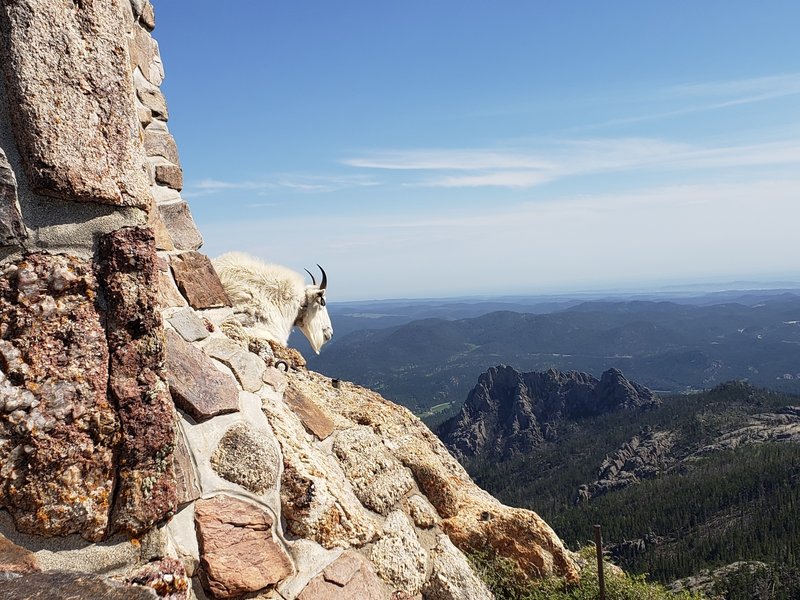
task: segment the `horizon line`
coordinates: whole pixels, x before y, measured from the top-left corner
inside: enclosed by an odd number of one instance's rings
[[[689,283],[669,283],[655,284],[651,286],[629,287],[622,285],[618,287],[564,289],[560,291],[550,291],[488,294],[487,293],[461,294],[450,296],[422,296],[356,298],[333,301],[337,304],[383,302],[410,302],[468,300],[491,300],[537,298],[552,298],[607,295],[614,296],[657,295],[681,295],[694,294],[700,296],[718,293],[753,292],[800,292],[800,280],[777,280],[761,281],[745,279],[720,283],[703,282]]]

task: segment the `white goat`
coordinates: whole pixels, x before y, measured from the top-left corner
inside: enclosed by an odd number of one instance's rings
[[[265,263],[244,253],[232,252],[219,257],[213,261],[215,268],[245,331],[253,337],[275,341],[285,346],[293,327],[297,326],[309,341],[314,351],[318,354],[322,346],[332,338],[333,330],[326,306],[325,292],[327,285],[327,277],[324,270],[317,265],[322,272],[322,280],[318,286],[311,272],[312,285],[306,285],[303,276],[283,266]]]

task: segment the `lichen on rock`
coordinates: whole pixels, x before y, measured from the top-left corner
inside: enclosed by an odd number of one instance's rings
[[[517,563],[524,572],[534,577],[561,576],[571,581],[579,579],[579,570],[575,560],[549,525],[533,511],[505,506],[475,484],[463,468],[434,434],[406,409],[388,401],[375,392],[350,383],[343,383],[337,388],[332,388],[328,379],[314,372],[299,372],[292,375],[291,384],[313,398],[333,417],[339,427],[346,423],[367,426],[383,441],[388,451],[412,473],[416,484],[441,518],[439,525],[461,551],[476,549],[490,550]]]
[[[280,444],[284,462],[280,489],[282,513],[287,522],[287,530],[296,535],[309,538],[326,548],[361,546],[373,540],[376,534],[376,524],[369,511],[362,506],[342,472],[335,458],[327,454],[315,445],[299,419],[286,404],[263,397],[262,407]]]
[[[107,305],[106,321],[110,358],[109,388],[116,404],[121,423],[116,501],[112,516],[113,529],[126,531],[134,535],[140,534],[173,512],[178,504],[172,457],[175,445],[175,430],[176,416],[166,381],[164,366],[164,334],[156,297],[158,269],[152,230],[140,227],[126,227],[100,237],[98,275]]]
[[[344,470],[359,500],[367,507],[385,516],[413,486],[414,482],[410,472],[395,458],[387,451],[382,441],[368,427],[361,426],[339,431],[334,436],[333,450]]]
[[[270,434],[257,431],[246,422],[240,422],[230,427],[223,436],[211,457],[211,465],[220,476],[256,494],[263,494],[275,485],[277,478],[280,459],[278,450]]]
[[[96,282],[90,264],[77,258],[61,255],[31,254],[16,262],[6,265],[0,278],[0,463],[0,505],[9,509],[20,531],[44,535],[80,534],[88,540],[100,540],[106,532],[114,474],[113,456],[118,426],[117,416],[106,395],[109,356],[101,314],[95,303]]]
[[[414,528],[404,513],[400,511],[393,511],[387,518],[384,524],[381,538],[374,545],[371,552],[371,559],[379,576],[391,583],[394,587],[411,595],[417,594],[421,589],[427,578],[428,554],[421,545],[418,539]]]

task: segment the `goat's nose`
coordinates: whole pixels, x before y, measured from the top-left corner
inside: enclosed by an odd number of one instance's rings
[[[326,341],[329,341],[332,337],[333,333],[332,329],[328,328],[323,331],[323,335]]]

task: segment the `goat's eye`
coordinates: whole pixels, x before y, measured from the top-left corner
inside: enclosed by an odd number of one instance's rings
[[[324,297],[319,297],[319,304],[323,307],[327,306],[326,305],[326,301]]]

